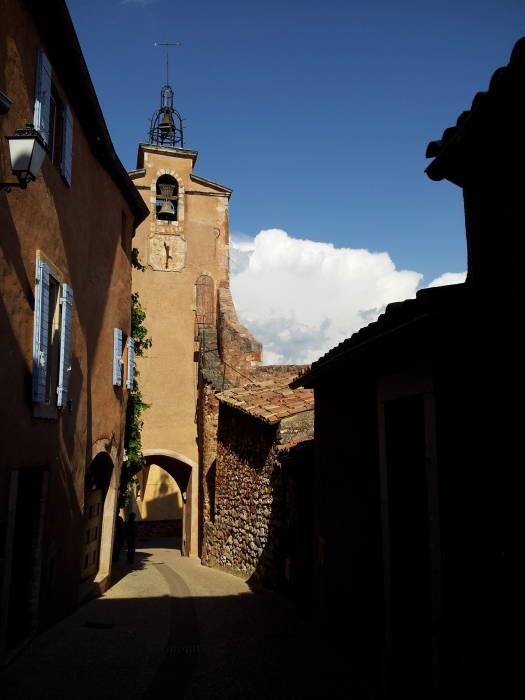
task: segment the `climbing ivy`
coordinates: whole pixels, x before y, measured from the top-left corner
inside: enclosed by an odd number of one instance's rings
[[[133,487],[137,482],[135,475],[147,465],[142,452],[141,433],[143,421],[140,415],[151,406],[143,401],[138,380],[139,374],[135,365],[134,372],[133,388],[129,391],[128,398],[124,442],[127,458],[123,465],[120,488],[119,507],[123,508],[129,503]],[[140,303],[138,293],[131,293],[131,335],[134,339],[135,356],[143,356],[145,350],[151,347],[152,342],[148,335],[148,329],[143,325],[146,315]],[[138,259],[138,250],[133,247],[131,261],[134,268],[144,271],[145,267],[141,265]]]

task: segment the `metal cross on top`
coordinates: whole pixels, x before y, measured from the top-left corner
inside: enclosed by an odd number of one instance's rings
[[[155,47],[162,46],[166,46],[166,85],[169,85],[169,47],[174,46],[182,46],[182,42],[155,42],[154,45]]]

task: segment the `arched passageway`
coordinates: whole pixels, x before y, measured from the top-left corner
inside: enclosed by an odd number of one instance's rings
[[[163,468],[153,462],[136,474],[137,481],[135,489],[135,503],[138,522],[149,523],[149,527],[139,529],[139,537],[142,529],[156,536],[182,535],[181,525],[183,508],[183,496],[177,481]]]
[[[133,509],[139,517],[139,521],[154,521],[159,523],[158,532],[169,534],[180,534],[182,538],[182,554],[189,555],[194,553],[194,540],[196,540],[196,513],[192,507],[192,494],[194,490],[192,483],[197,471],[197,465],[183,455],[169,450],[146,450],[144,454],[146,461],[146,467],[135,475],[137,479],[136,498]],[[163,521],[165,528],[159,526]]]
[[[113,462],[108,452],[99,452],[92,461],[86,471],[84,499],[84,513],[81,537],[82,543],[80,565],[80,577],[81,581],[94,577],[103,569],[105,574],[109,568],[113,518],[113,503],[108,504],[106,499],[113,474]],[[103,542],[109,545],[109,550],[101,557],[102,546]]]

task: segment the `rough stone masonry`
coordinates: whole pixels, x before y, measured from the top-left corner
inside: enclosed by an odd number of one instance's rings
[[[253,383],[218,393],[219,407],[215,472],[207,484],[210,504],[208,519],[204,524],[202,562],[207,565],[219,567],[274,588],[279,587],[285,573],[285,532],[283,513],[285,497],[282,478],[282,462],[283,446],[310,438],[313,433],[313,392],[306,390],[291,390],[287,385],[299,369],[295,367],[259,367]]]

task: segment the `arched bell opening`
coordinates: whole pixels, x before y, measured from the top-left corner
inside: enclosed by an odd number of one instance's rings
[[[156,219],[163,221],[178,221],[178,201],[179,187],[176,179],[169,175],[162,175],[157,179],[156,186]]]
[[[113,516],[112,511],[107,518],[106,498],[113,474],[113,463],[110,456],[105,452],[101,452],[93,459],[86,472],[85,479],[83,524],[81,536],[82,540],[80,567],[80,577],[81,581],[94,577],[99,572],[101,561],[101,546],[103,539],[103,535],[108,535],[109,547],[111,549],[111,532],[104,534],[103,530],[113,525]],[[103,527],[106,520],[106,528]]]

